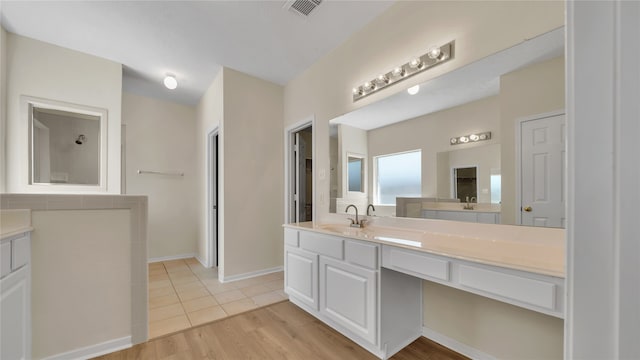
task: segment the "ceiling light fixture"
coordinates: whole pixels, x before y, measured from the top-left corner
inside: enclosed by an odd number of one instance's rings
[[[454,55],[454,48],[455,42],[452,41],[444,45],[432,47],[426,53],[421,56],[417,57],[406,63],[396,67],[389,71],[380,75],[373,79],[365,82],[361,85],[354,88],[352,92],[352,98],[354,102],[396,83],[449,60],[453,59]],[[410,91],[418,92],[419,88]]]
[[[407,91],[410,95],[414,95],[418,93],[420,89],[420,87],[419,85],[415,85],[415,86],[408,88]]]
[[[177,88],[177,81],[174,75],[167,74],[163,81],[166,88],[172,90]]]
[[[475,142],[487,140],[491,139],[491,132],[484,132],[480,133],[475,133],[473,134],[450,138],[450,145],[455,145]]]

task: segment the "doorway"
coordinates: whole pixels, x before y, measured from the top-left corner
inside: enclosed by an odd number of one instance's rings
[[[460,200],[460,202],[477,202],[477,167],[472,167],[453,168],[454,190],[454,197]]]
[[[219,160],[218,156],[219,152],[219,141],[218,130],[216,129],[208,133],[207,140],[208,169],[207,184],[208,193],[207,206],[208,209],[207,214],[208,239],[207,243],[208,263],[209,267],[218,267],[219,261],[218,243],[219,235],[218,196],[218,186],[219,182],[218,175],[219,173],[218,168]]]
[[[314,217],[313,211],[314,195],[314,176],[313,167],[314,147],[313,120],[301,123],[286,130],[286,167],[285,172],[287,188],[286,189],[286,211],[285,218],[287,223],[312,221]]]
[[[519,177],[517,195],[518,214],[517,219],[520,225],[566,228],[565,205],[565,190],[566,168],[565,163],[566,145],[565,117],[564,112],[555,112],[522,119],[519,121],[518,148],[519,155],[516,166]]]

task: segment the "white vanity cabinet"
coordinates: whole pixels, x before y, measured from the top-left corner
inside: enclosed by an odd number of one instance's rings
[[[320,261],[320,313],[372,344],[376,344],[377,316],[376,298],[377,292],[378,272],[366,269],[326,257],[322,257]]]
[[[474,210],[462,210],[458,211],[450,210],[422,210],[422,218],[433,219],[446,220],[481,223],[494,224],[500,224],[500,213],[496,212],[489,212]]]
[[[12,236],[2,239],[0,245],[0,267],[2,271],[0,282],[0,359],[31,359],[31,327],[30,310],[31,304],[30,293],[30,232],[21,234]]]
[[[386,359],[420,336],[421,332],[421,291],[420,282],[409,276],[392,271],[381,269],[381,258],[380,245],[361,241],[307,231],[285,228],[285,292],[290,296],[290,301],[316,317],[380,358]],[[390,279],[385,287],[380,286],[382,277]],[[401,289],[410,289],[408,293],[403,293]],[[413,286],[405,286],[410,282]]]

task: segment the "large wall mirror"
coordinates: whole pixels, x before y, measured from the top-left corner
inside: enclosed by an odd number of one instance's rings
[[[100,191],[106,189],[107,119],[107,110],[37,98],[23,97],[23,105],[28,115],[29,137],[29,186],[40,187],[45,191]]]
[[[534,226],[564,227],[564,137],[564,28],[559,28],[452,71],[421,85],[418,94],[410,95],[405,90],[330,121],[330,160],[332,172],[330,188],[330,212],[343,213],[346,205],[355,204],[363,213],[369,203],[376,205],[376,216],[395,216]],[[357,196],[346,190],[347,177],[341,175],[352,167],[350,153],[362,154],[367,167],[365,194]],[[556,210],[545,212],[552,202]]]

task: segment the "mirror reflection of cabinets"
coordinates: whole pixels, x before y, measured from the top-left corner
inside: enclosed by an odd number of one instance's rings
[[[517,224],[517,212],[522,210],[517,198],[516,152],[518,119],[564,108],[564,29],[560,28],[527,41],[450,72],[421,85],[418,95],[410,95],[403,91],[331,120],[331,163],[337,165],[339,171],[346,171],[346,163],[339,163],[347,150],[358,146],[359,152],[366,154],[367,180],[365,199],[353,197],[336,189],[344,188],[340,177],[332,177],[330,209],[342,214],[344,208],[341,204],[355,204],[362,212],[367,203],[376,205],[376,214],[383,216],[408,216],[429,218],[424,214],[452,212],[457,211],[468,215],[447,214],[443,219],[487,219],[505,224]],[[414,151],[419,160],[413,164],[396,165],[394,185],[387,189],[380,175],[379,159]],[[491,136],[483,141],[453,142],[453,138],[469,137],[491,131]],[[467,197],[473,206],[467,205]]]
[[[106,144],[107,114],[106,110],[42,99],[23,97],[23,105],[28,114],[29,138],[29,186],[35,186],[54,191],[61,188],[77,191],[100,191],[106,188]]]

